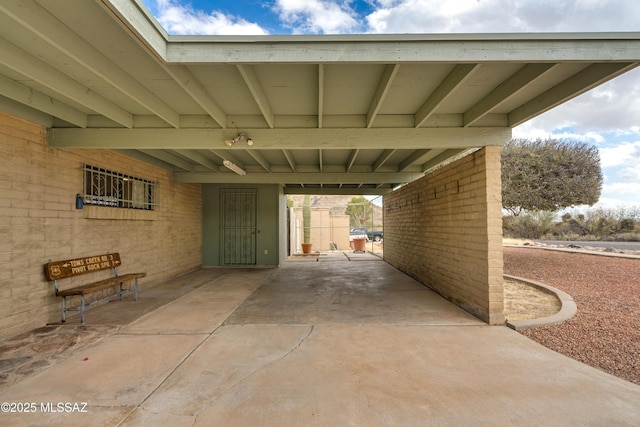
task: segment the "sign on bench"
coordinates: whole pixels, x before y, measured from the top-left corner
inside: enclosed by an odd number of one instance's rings
[[[117,269],[121,264],[120,253],[115,253],[51,262],[45,264],[45,277],[53,283],[56,295],[62,297],[62,322],[66,322],[66,311],[74,310],[81,311],[81,323],[85,322],[85,308],[93,304],[118,295],[122,301],[124,292],[132,290],[123,286],[125,282],[135,281],[134,298],[138,300],[138,279],[144,277],[147,273],[133,273],[118,275]],[[112,269],[112,276],[98,281],[65,289],[60,289],[58,282],[61,279],[69,278],[85,274],[92,273],[108,269]],[[113,287],[117,287],[115,292],[89,302],[85,300],[85,295]],[[76,308],[68,308],[66,298],[70,296],[81,296],[81,305]]]

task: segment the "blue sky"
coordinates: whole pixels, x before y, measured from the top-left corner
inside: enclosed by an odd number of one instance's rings
[[[170,34],[253,35],[264,34],[337,34],[360,33],[452,33],[640,31],[640,0],[340,0],[279,0],[257,1],[240,0],[222,1],[194,0],[141,0]],[[604,181],[603,191],[598,206],[609,208],[624,206],[640,206],[640,67],[514,129],[514,137],[524,138],[551,137],[583,140],[597,146],[600,152]]]

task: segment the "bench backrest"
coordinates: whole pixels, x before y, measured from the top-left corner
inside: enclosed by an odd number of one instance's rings
[[[45,265],[45,275],[48,280],[53,281],[61,279],[94,272],[107,269],[114,269],[120,266],[121,262],[119,253],[111,253],[102,255],[59,261],[50,262]]]

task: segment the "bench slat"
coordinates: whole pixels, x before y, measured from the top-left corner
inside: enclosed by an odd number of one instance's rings
[[[134,293],[134,299],[138,300],[138,279],[146,276],[145,272],[117,275],[117,268],[122,264],[119,253],[109,254],[51,262],[44,265],[45,275],[47,279],[53,283],[57,296],[61,297],[62,322],[66,322],[66,310],[77,310],[81,312],[81,323],[85,322],[85,308],[99,301],[108,299],[118,295],[123,299],[123,293],[132,289],[125,289],[122,284],[129,281],[135,280]],[[113,276],[90,283],[61,290],[58,286],[58,280],[103,270],[111,269]],[[88,302],[85,299],[85,295],[119,285],[121,286],[115,293],[103,296],[97,300]],[[66,298],[71,296],[81,296],[81,305],[77,308],[67,308]]]
[[[138,278],[145,277],[147,273],[131,273],[123,275],[109,278],[95,282],[59,291],[57,295],[60,296],[84,295],[104,289]]]

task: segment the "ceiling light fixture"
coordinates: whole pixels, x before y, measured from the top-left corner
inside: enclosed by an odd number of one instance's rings
[[[240,142],[246,142],[248,146],[252,146],[253,142],[252,138],[248,136],[245,132],[239,132],[237,136],[231,139],[225,140],[225,144],[230,147],[234,145],[235,143]]]
[[[237,174],[242,176],[246,175],[246,171],[234,163],[228,160],[224,160],[223,163],[224,166]]]

